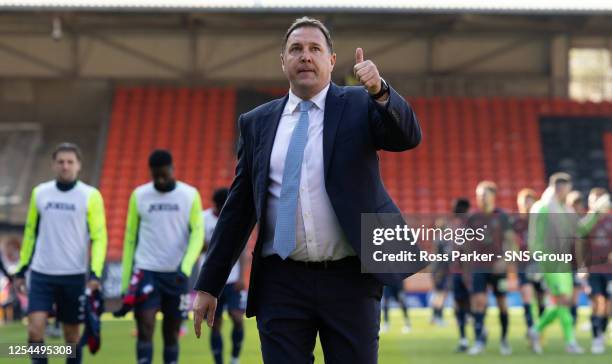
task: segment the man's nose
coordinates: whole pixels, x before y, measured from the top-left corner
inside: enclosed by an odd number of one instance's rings
[[[308,62],[308,63],[312,62],[312,54],[307,50],[305,50],[302,54],[301,58],[301,62]]]

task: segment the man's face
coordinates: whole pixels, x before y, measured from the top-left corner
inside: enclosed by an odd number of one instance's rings
[[[490,190],[486,188],[482,188],[477,190],[476,195],[476,199],[477,205],[482,211],[487,212],[492,212],[495,207],[495,193]]]
[[[531,208],[535,202],[534,198],[530,196],[526,196],[521,199],[518,202],[519,211],[522,212],[528,212],[532,209]]]
[[[174,181],[173,166],[164,166],[162,167],[154,167],[150,168],[151,176],[155,187],[160,190],[164,190],[168,188]]]
[[[524,204],[526,211],[530,211],[536,201],[535,198],[531,197],[532,196],[527,196],[524,200]]]
[[[604,193],[594,192],[590,192],[588,196],[588,205],[589,209],[593,209],[595,208],[595,204],[598,198],[600,198],[603,194]]]
[[[81,169],[81,164],[77,157],[75,153],[71,151],[63,151],[57,153],[55,158],[53,162],[53,168],[58,180],[67,183],[72,182],[76,180]]]
[[[315,95],[328,85],[331,80],[331,73],[335,64],[336,59],[336,55],[331,53],[327,45],[324,34],[317,28],[306,26],[294,30],[288,37],[283,54],[281,54],[281,63],[283,71],[290,83],[292,91],[299,97],[304,98],[309,98]]]
[[[558,198],[559,196],[560,201],[565,201],[567,196],[571,191],[573,186],[572,187],[572,183],[558,183],[556,187]]]
[[[572,204],[571,208],[572,207],[574,211],[580,214],[586,212],[584,204],[581,200],[577,200]]]

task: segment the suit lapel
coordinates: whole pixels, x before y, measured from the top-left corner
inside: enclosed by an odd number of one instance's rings
[[[327,178],[333,152],[335,138],[342,115],[345,103],[344,93],[342,89],[337,86],[332,82],[326,97],[324,117],[323,138],[324,175],[326,180]]]
[[[271,108],[267,113],[263,115],[260,121],[263,124],[261,130],[261,137],[260,141],[261,145],[261,151],[257,154],[256,158],[260,158],[260,162],[263,167],[263,169],[259,175],[259,183],[260,189],[258,195],[259,212],[261,212],[265,206],[268,184],[268,179],[271,153],[276,133],[282,114],[282,112],[288,99],[288,94],[283,99],[279,99]]]

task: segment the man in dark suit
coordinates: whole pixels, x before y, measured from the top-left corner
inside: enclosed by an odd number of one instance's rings
[[[375,63],[364,59],[361,47],[356,50],[355,76],[364,87],[340,87],[330,82],[336,59],[330,35],[325,26],[317,20],[307,17],[296,20],[288,29],[282,46],[281,66],[290,84],[289,94],[283,98],[272,101],[240,116],[236,174],[213,236],[208,257],[196,284],[197,295],[194,306],[196,336],[200,336],[203,318],[212,327],[217,299],[233,265],[238,258],[255,224],[259,222],[259,233],[254,251],[246,316],[256,316],[264,363],[312,363],[316,336],[320,335],[326,363],[377,363],[382,283],[394,284],[408,275],[360,273],[360,213],[399,213],[398,209],[387,193],[381,180],[377,150],[403,151],[416,147],[422,138],[416,117],[408,103],[381,78]]]

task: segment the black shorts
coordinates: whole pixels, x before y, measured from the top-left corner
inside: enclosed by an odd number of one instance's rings
[[[28,313],[43,311],[53,313],[53,304],[56,304],[57,315],[57,319],[61,322],[69,324],[75,324],[83,322],[85,315],[85,294],[86,278],[85,274],[65,275],[49,275],[32,271],[30,277],[30,285],[28,297]]]
[[[448,289],[448,285],[449,277],[450,273],[448,269],[442,269],[438,270],[433,270],[432,275],[434,283],[435,290],[440,291],[444,291]]]
[[[588,279],[589,286],[591,287],[591,297],[598,295],[603,295],[607,300],[612,292],[612,273],[590,273]]]
[[[460,301],[469,300],[470,295],[466,285],[461,274],[456,273],[452,275],[452,282],[453,294],[455,301]]]
[[[527,274],[528,273],[523,272],[518,272],[518,276],[519,286],[527,285],[533,283],[528,279]]]
[[[507,281],[506,274],[501,273],[473,273],[472,275],[471,294],[483,293],[487,293],[487,287],[491,287],[495,296],[502,296],[507,294]]]
[[[143,284],[151,283],[153,289],[148,295],[145,301],[135,305],[135,312],[153,309],[160,310],[163,314],[169,316],[186,320],[190,304],[190,300],[188,292],[188,278],[182,274],[175,272],[157,272],[142,270],[143,274]]]
[[[403,287],[399,286],[389,285],[385,285],[383,288],[383,296],[387,301],[390,299],[400,300],[404,298],[402,298]]]
[[[539,293],[544,293],[545,291],[541,281],[541,279],[537,279],[532,276],[532,273],[531,275],[525,272],[519,272],[518,274],[519,286],[528,285],[526,284],[531,284],[536,292]]]

